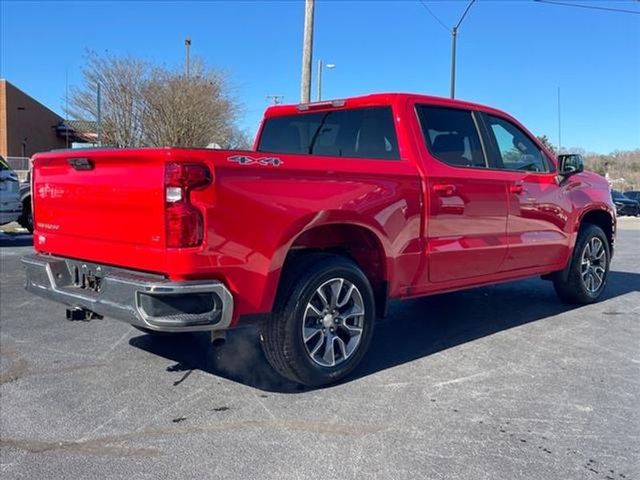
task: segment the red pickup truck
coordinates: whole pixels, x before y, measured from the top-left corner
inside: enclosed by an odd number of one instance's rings
[[[247,322],[259,321],[264,352],[271,365],[285,377],[309,386],[336,382],[355,368],[369,347],[376,317],[383,316],[389,299],[404,299],[540,275],[552,281],[562,301],[577,303],[595,302],[604,291],[614,244],[616,216],[606,180],[584,170],[580,157],[571,157],[560,164],[519,122],[499,110],[466,102],[412,94],[377,94],[342,100],[267,108],[252,151],[234,151],[172,148],[72,150],[37,154],[33,166],[34,253],[24,258],[28,291],[67,305],[69,318],[107,316],[125,321],[148,332],[224,331]]]

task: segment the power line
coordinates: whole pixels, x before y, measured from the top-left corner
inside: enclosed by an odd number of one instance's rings
[[[554,5],[573,7],[588,9],[608,11],[620,13],[627,13],[631,14],[640,15],[640,11],[622,9],[606,7],[591,5],[586,5],[571,3],[548,0],[533,0],[534,2],[551,4]]]
[[[421,5],[426,9],[429,13],[446,31],[450,33],[450,29],[440,20],[428,6],[424,0],[419,0]]]
[[[469,10],[475,1],[476,0],[470,0],[460,19],[454,28],[455,29],[457,29],[460,25],[467,14]]]

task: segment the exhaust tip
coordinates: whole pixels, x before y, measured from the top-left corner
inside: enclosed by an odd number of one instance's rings
[[[226,331],[222,330],[218,330],[220,331],[212,331],[211,334],[211,342],[214,347],[219,347],[225,344],[226,342]]]

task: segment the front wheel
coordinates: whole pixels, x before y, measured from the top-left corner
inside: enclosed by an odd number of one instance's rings
[[[350,373],[360,362],[369,346],[373,333],[375,317],[374,297],[369,281],[356,264],[346,258],[332,255],[317,255],[313,254],[299,260],[299,264],[284,275],[275,312],[271,319],[262,325],[261,337],[263,349],[270,364],[283,376],[298,383],[314,387],[336,382]]]
[[[587,304],[595,302],[599,299],[605,288],[608,276],[611,257],[609,243],[604,231],[596,225],[588,224],[581,229],[577,239],[568,273],[565,279],[559,277],[554,280],[554,286],[558,295],[564,302],[572,304]]]

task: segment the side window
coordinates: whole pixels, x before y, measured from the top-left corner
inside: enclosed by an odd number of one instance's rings
[[[443,162],[454,166],[483,168],[487,166],[480,139],[471,111],[451,108],[430,106],[417,106],[417,111],[424,138],[430,153]]]
[[[501,162],[496,167],[511,170],[519,170],[537,172],[549,172],[549,167],[537,145],[518,127],[512,123],[504,119],[490,115],[486,115],[488,126],[494,137],[500,158]]]
[[[398,144],[390,106],[343,110],[333,110],[326,112],[317,112],[270,118],[265,121],[258,146],[258,151],[274,153],[309,154],[358,158],[399,160]]]

